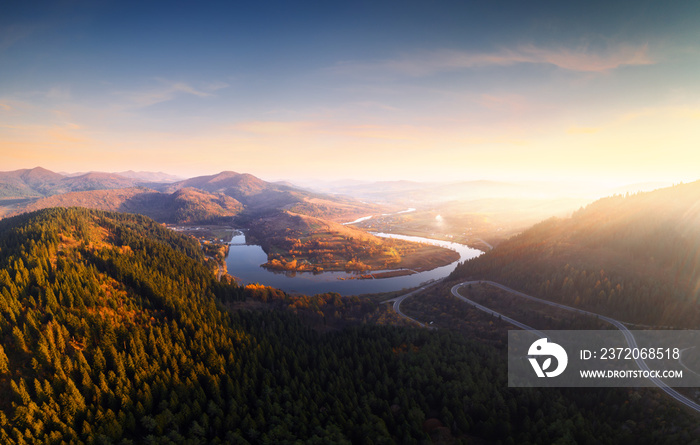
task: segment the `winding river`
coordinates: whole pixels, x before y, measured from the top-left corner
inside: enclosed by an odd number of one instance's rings
[[[245,234],[234,235],[230,243],[230,248],[226,263],[229,274],[238,278],[243,284],[258,283],[281,289],[287,292],[311,295],[327,292],[336,292],[344,296],[394,291],[417,286],[427,281],[444,278],[454,270],[458,262],[473,258],[483,253],[464,245],[450,242],[410,236],[382,233],[373,233],[378,236],[398,238],[406,240],[437,245],[457,251],[460,255],[460,259],[450,264],[427,271],[399,277],[376,279],[355,279],[359,274],[343,272],[324,272],[315,274],[310,272],[286,272],[272,271],[259,266],[267,261],[267,256],[259,245],[246,244]]]

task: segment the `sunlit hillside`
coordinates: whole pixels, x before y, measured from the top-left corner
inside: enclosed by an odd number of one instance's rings
[[[492,251],[459,267],[453,274],[454,278],[471,276],[492,278],[553,300],[614,315],[624,320],[648,324],[697,327],[700,323],[700,181],[650,192],[602,199],[574,213],[571,218],[547,220],[503,243]]]

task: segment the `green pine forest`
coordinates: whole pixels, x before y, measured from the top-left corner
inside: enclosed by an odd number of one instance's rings
[[[575,443],[690,443],[697,431],[690,415],[656,393],[631,390],[512,389],[507,387],[504,346],[483,345],[455,332],[356,322],[340,329],[321,331],[312,327],[293,311],[263,304],[259,289],[247,289],[227,281],[218,282],[206,265],[198,243],[141,216],[82,209],[51,208],[0,221],[0,444],[60,444],[359,443],[502,443],[506,444]],[[357,300],[328,295],[315,297],[317,301],[334,301],[339,313],[357,306]],[[231,303],[255,300],[261,304],[255,310],[231,309]],[[368,300],[364,305],[370,310],[377,305]]]

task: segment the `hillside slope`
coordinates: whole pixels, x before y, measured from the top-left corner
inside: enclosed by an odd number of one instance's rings
[[[265,213],[271,210],[288,210],[298,213],[343,222],[350,221],[358,217],[383,211],[379,206],[365,203],[349,198],[315,193],[285,185],[268,182],[249,174],[225,171],[218,174],[192,178],[167,185],[163,190],[167,192],[173,192],[182,188],[190,187],[212,193],[223,193],[235,199],[243,204],[249,213]]]
[[[24,206],[18,213],[54,207],[81,207],[100,210],[142,214],[162,222],[182,224],[203,223],[216,221],[226,217],[231,217],[243,210],[243,205],[231,197],[221,194],[212,194],[189,188],[179,190],[171,194],[163,193],[142,187],[133,187],[122,189],[83,191],[55,195],[40,199]]]
[[[621,319],[641,323],[690,327],[700,327],[700,181],[645,193],[601,199],[565,219],[550,219],[499,245],[496,249],[459,267],[452,278],[487,277],[543,297],[609,314]]]
[[[364,443],[368,437],[382,443],[416,443],[447,435],[476,442],[689,443],[692,439],[693,420],[651,398],[629,403],[626,390],[569,394],[553,389],[543,392],[508,390],[499,352],[447,332],[372,326],[360,326],[322,335],[301,324],[297,318],[286,312],[227,312],[220,302],[242,299],[253,291],[217,282],[204,265],[198,244],[142,216],[75,209],[48,209],[0,221],[0,444],[47,443],[189,443],[194,444],[247,443]],[[303,305],[332,304],[337,314],[348,300],[331,295],[320,298],[299,297]],[[426,425],[448,425],[428,435]]]
[[[39,167],[31,169],[24,169],[6,172],[0,172],[0,198],[22,198],[44,196],[59,185],[64,176]]]

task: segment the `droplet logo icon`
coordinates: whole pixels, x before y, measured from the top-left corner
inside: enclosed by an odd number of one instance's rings
[[[559,345],[552,342],[548,342],[546,338],[541,338],[533,343],[530,347],[528,351],[529,360],[538,377],[556,377],[563,373],[568,363],[568,357],[565,350]],[[550,371],[546,371],[552,367],[552,357],[556,358],[557,364],[556,369]],[[540,366],[537,357],[548,356]]]

